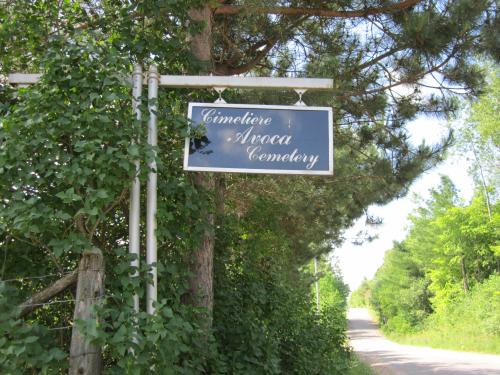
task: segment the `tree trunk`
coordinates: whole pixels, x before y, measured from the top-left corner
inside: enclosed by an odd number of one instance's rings
[[[191,269],[191,276],[189,280],[190,294],[187,301],[197,307],[202,307],[207,309],[208,313],[206,324],[209,329],[212,324],[213,298],[213,267],[214,245],[214,215],[211,209],[207,209],[203,214],[206,226],[199,246],[192,252]],[[212,70],[211,49],[211,33],[212,29],[211,16],[211,9],[207,3],[202,8],[194,8],[189,11],[189,15],[193,21],[203,22],[205,26],[201,32],[193,36],[191,40],[191,50],[194,56],[198,60],[199,66],[198,73],[206,74]],[[212,176],[204,173],[195,173],[193,177],[194,184],[199,188],[206,190],[212,193],[214,189],[214,180]]]
[[[231,5],[224,5],[222,4],[215,9],[215,14],[234,15],[247,12],[246,13],[284,15],[290,16],[303,15],[326,17],[352,18],[359,17],[366,17],[370,15],[387,14],[395,13],[415,6],[421,0],[405,0],[400,2],[386,6],[378,7],[366,7],[360,10],[344,11],[338,11],[324,8],[304,7],[254,7]]]
[[[461,269],[463,280],[463,287],[465,292],[468,292],[469,290],[469,286],[468,279],[466,271],[465,260],[465,256],[462,256],[460,261],[461,265]]]
[[[482,187],[483,187],[483,191],[485,198],[486,206],[488,214],[489,220],[490,222],[492,219],[490,200],[490,197],[486,183],[485,177],[484,177],[482,165],[480,161],[475,148],[474,141],[471,141],[470,143],[472,147],[473,154],[474,156],[479,169]]]
[[[202,22],[205,26],[201,32],[192,36],[191,41],[191,51],[199,64],[198,74],[206,74],[212,71],[212,61],[211,50],[212,44],[211,39],[212,35],[212,12],[208,4],[206,4],[201,8],[193,8],[189,11],[189,15],[192,20],[196,22]]]
[[[225,202],[226,184],[225,179],[223,175],[219,175],[215,177],[215,201],[216,219],[217,225],[222,224],[223,220],[225,208]]]
[[[214,229],[214,215],[209,208],[202,212],[206,227],[204,230],[199,246],[193,251],[190,266],[191,275],[189,279],[189,293],[187,301],[194,306],[206,308],[208,312],[207,321],[207,328],[211,328],[213,305],[213,264],[215,236]],[[204,173],[196,173],[193,177],[194,184],[200,189],[208,190],[211,193],[214,189],[214,178]]]
[[[93,309],[94,305],[98,304],[104,295],[104,260],[101,251],[95,248],[84,252],[78,268],[78,272],[77,291],[74,314],[74,321],[81,320],[89,320],[96,319]],[[69,375],[98,375],[101,373],[102,363],[100,347],[90,344],[86,339],[83,333],[75,326],[73,326],[70,350],[70,364]]]

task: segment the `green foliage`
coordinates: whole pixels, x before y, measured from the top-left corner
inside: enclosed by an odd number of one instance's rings
[[[387,252],[382,266],[377,272],[373,280],[364,283],[354,294],[352,300],[362,304],[369,295],[369,306],[375,310],[384,331],[394,338],[407,343],[428,345],[463,350],[483,351],[497,353],[500,349],[500,333],[497,328],[500,317],[498,303],[499,278],[498,273],[498,223],[499,207],[498,202],[491,207],[492,215],[488,214],[483,194],[476,194],[467,206],[458,205],[455,188],[448,179],[444,178],[440,187],[431,192],[431,199],[422,205],[411,218],[412,226],[406,239]]]
[[[404,331],[408,331],[420,324],[430,311],[426,281],[421,272],[412,260],[408,250],[401,244],[395,244],[392,250],[388,251],[385,257],[383,266],[379,269],[371,285],[370,298],[370,302],[379,317],[380,322],[389,330]]]
[[[103,354],[106,372],[112,374],[147,374],[153,369],[161,369],[162,374],[171,374],[196,375],[208,370],[215,374],[225,374],[224,363],[220,358],[213,339],[202,326],[195,310],[181,302],[181,296],[186,290],[181,281],[186,277],[174,264],[158,264],[158,278],[163,281],[159,289],[161,294],[169,296],[158,301],[155,315],[150,315],[145,312],[135,313],[132,301],[133,293],[143,294],[140,279],[147,279],[148,267],[143,265],[138,271],[142,277],[130,278],[130,256],[122,249],[117,249],[116,256],[118,261],[113,269],[107,272],[112,281],[107,286],[108,290],[104,303],[96,308],[98,320],[76,321],[78,329],[85,333],[86,338],[91,342],[101,346],[104,350]],[[182,284],[167,292],[168,287],[180,283]]]
[[[183,252],[194,243],[201,228],[198,211],[203,204],[195,190],[180,173],[180,148],[157,159],[161,179],[159,189],[158,239],[160,243],[167,244],[175,237],[177,244],[175,249],[164,250],[160,258],[168,263],[159,274],[165,282],[160,290],[165,297],[160,303],[158,316],[150,317],[143,313],[135,317],[130,305],[133,291],[141,291],[145,284],[145,269],[140,270],[142,277],[130,281],[130,259],[117,252],[116,246],[123,253],[127,230],[127,198],[130,181],[135,173],[134,159],[142,160],[142,173],[139,177],[143,183],[152,151],[145,143],[131,144],[133,139],[145,139],[145,121],[136,121],[131,110],[130,86],[126,79],[131,69],[129,58],[99,32],[75,31],[70,38],[52,36],[36,65],[44,72],[40,84],[16,91],[2,85],[0,131],[0,243],[2,247],[2,279],[36,277],[18,284],[19,299],[10,299],[10,308],[48,284],[45,275],[57,275],[75,268],[82,250],[93,245],[101,249],[106,259],[107,275],[106,303],[98,310],[100,321],[74,322],[90,339],[103,346],[106,370],[115,373],[149,373],[152,364],[176,374],[199,374],[202,369],[211,366],[211,358],[217,358],[215,344],[204,345],[202,340],[208,333],[199,326],[198,314],[179,302],[186,278],[185,267],[182,263]],[[32,313],[27,321],[15,319],[12,314],[2,327],[2,373],[23,373],[30,369],[53,373],[64,371],[68,361],[62,361],[69,349],[70,330],[52,331],[61,325],[70,326],[72,318],[72,302],[47,306]],[[177,98],[162,97],[161,125],[166,121],[170,126],[159,134],[173,144],[181,142],[186,134],[186,121],[177,114]],[[130,339],[137,329],[138,335],[134,357],[125,355],[132,343]],[[224,373],[214,364],[214,373]],[[7,307],[3,298],[1,308]],[[165,352],[164,347],[175,348]]]
[[[500,327],[500,278],[499,274],[494,274],[482,283],[477,285],[467,294],[463,294],[455,301],[448,304],[429,317],[420,331],[412,335],[395,335],[397,340],[410,345],[420,345],[453,349],[463,351],[471,351],[500,354],[500,333],[498,327]]]
[[[67,354],[57,347],[53,347],[53,342],[56,337],[56,331],[49,331],[44,325],[26,323],[25,321],[17,316],[18,310],[15,302],[19,301],[18,294],[15,288],[9,286],[4,282],[0,282],[0,372],[3,374],[21,375],[26,373],[26,371],[31,371],[42,374],[51,374],[58,373],[58,369],[63,369],[67,366],[61,365],[61,361],[67,358]]]
[[[499,209],[498,204],[493,207],[493,214],[491,220],[487,213],[483,195],[476,195],[467,207],[453,207],[447,210],[445,214],[435,219],[434,224],[439,232],[436,245],[442,251],[433,260],[433,265],[428,267],[429,276],[431,281],[430,290],[435,293],[434,304],[437,309],[441,303],[446,304],[447,298],[453,298],[453,293],[447,293],[450,287],[461,283],[464,289],[469,289],[471,285],[482,282],[497,269],[498,258],[494,253],[493,248],[498,242]],[[449,296],[444,298],[443,293]]]
[[[341,315],[346,310],[347,306],[348,286],[343,281],[339,270],[329,262],[333,260],[325,260],[321,257],[318,261],[318,274],[319,278],[318,283],[320,295],[320,306],[322,310],[325,309],[337,309],[337,315]]]
[[[496,231],[499,209],[495,207],[493,218],[489,219],[482,196],[476,196],[468,206],[454,206],[456,199],[454,189],[449,180],[444,179],[440,189],[433,191],[431,200],[418,210],[416,215],[412,217],[413,225],[407,238],[402,244],[398,244],[387,253],[383,266],[378,270],[374,279],[370,284],[371,304],[378,314],[381,321],[389,331],[407,332],[417,328],[432,311],[438,311],[459,298],[473,286],[482,282],[496,270],[497,264],[494,247],[499,238]]]
[[[10,108],[10,113],[1,120],[0,137],[3,141],[0,150],[0,195],[2,199],[2,223],[6,229],[2,235],[28,242],[31,247],[43,247],[47,253],[68,265],[82,249],[90,246],[90,240],[111,209],[122,199],[126,189],[123,185],[123,180],[129,180],[134,172],[132,161],[138,152],[143,153],[145,149],[130,145],[130,141],[137,132],[138,126],[132,121],[128,105],[130,101],[129,90],[119,73],[126,72],[127,66],[114,49],[103,43],[93,41],[92,35],[79,35],[72,44],[64,44],[64,49],[59,41],[55,40],[43,60],[47,70],[40,84],[35,87],[21,90],[15,97],[17,104]],[[73,66],[78,59],[79,65]]]
[[[451,126],[456,130],[457,140],[455,149],[457,153],[469,155],[472,161],[470,171],[474,178],[477,184],[483,186],[484,194],[491,200],[495,200],[497,197],[495,189],[500,183],[500,171],[497,161],[500,156],[500,132],[498,128],[498,111],[500,100],[500,68],[496,65],[490,62],[483,62],[480,67],[487,73],[487,84],[483,92],[477,99],[468,105],[469,110],[464,122],[455,121]]]
[[[455,327],[454,331],[467,329],[468,333],[465,337],[470,336],[473,332],[483,336],[489,336],[496,341],[497,345],[500,344],[500,300],[499,296],[500,288],[500,275],[494,274],[480,284],[478,284],[468,293],[463,295],[454,303],[448,305],[434,314],[428,323],[428,328],[437,327],[442,327],[447,324],[451,327]]]
[[[494,65],[492,66],[487,66],[488,82],[484,93],[472,104],[470,117],[468,120],[469,125],[472,125],[478,133],[482,143],[486,143],[491,142],[495,147],[500,147],[500,133],[496,119],[498,115],[498,109],[500,98],[500,69]]]
[[[308,314],[297,314],[289,315],[280,328],[284,334],[283,357],[282,373],[302,375],[313,374],[317,375],[324,374],[344,374],[350,365],[348,353],[349,351],[345,336],[346,324],[345,317],[339,313],[335,307],[324,308],[319,316],[315,317],[310,305]]]
[[[345,309],[345,285],[336,279],[325,263],[322,293],[324,297],[321,314],[317,314],[311,291],[311,271],[309,267],[301,273],[287,271],[297,262],[291,255],[295,246],[286,226],[272,224],[280,219],[281,209],[257,205],[256,209],[265,210],[267,222],[261,227],[254,217],[258,212],[249,213],[242,219],[227,217],[226,225],[220,227],[217,233],[217,250],[214,320],[215,337],[229,374],[342,374],[349,366],[349,353],[345,333],[346,326]]]

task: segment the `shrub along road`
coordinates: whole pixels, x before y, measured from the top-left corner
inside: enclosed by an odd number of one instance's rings
[[[500,356],[461,352],[403,345],[397,344],[385,338],[379,331],[366,309],[360,308],[353,308],[348,311],[349,327],[348,335],[353,349],[363,361],[368,362],[378,374],[389,375],[422,375],[426,374],[447,375],[463,375],[467,374],[482,375],[489,375],[500,374]]]

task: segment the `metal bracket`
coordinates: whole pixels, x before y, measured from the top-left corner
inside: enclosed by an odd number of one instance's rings
[[[222,94],[226,88],[227,87],[216,87],[212,88],[219,94],[218,100],[217,98],[214,103],[219,104],[226,104],[227,102],[222,98]]]
[[[304,89],[294,89],[294,90],[299,96],[299,100],[293,105],[298,106],[307,106],[307,105],[302,99],[303,94],[308,90]]]

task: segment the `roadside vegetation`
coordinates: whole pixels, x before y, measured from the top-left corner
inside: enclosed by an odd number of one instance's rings
[[[362,361],[355,355],[353,355],[353,358],[351,363],[351,367],[347,375],[375,375],[375,373],[368,364],[367,364]]]
[[[391,338],[404,343],[469,351],[500,353],[500,280],[495,244],[498,239],[499,204],[492,205],[493,215],[490,222],[485,211],[484,199],[478,194],[468,206],[450,206],[439,213],[427,211],[428,206],[423,210],[430,214],[426,219],[419,215],[412,218],[412,228],[408,237],[401,243],[397,243],[387,252],[383,265],[372,280],[366,280],[351,297],[350,306],[365,306],[374,311],[383,331]],[[434,192],[434,199],[432,203],[436,203],[450,192],[451,183],[445,178],[440,190]],[[467,252],[462,249],[466,246],[471,246]]]
[[[498,115],[493,109],[498,107],[500,92],[498,69],[491,69],[489,86],[484,95],[471,106],[470,115],[463,126],[457,128],[457,148],[460,152],[469,153],[473,161],[471,172],[477,182],[475,194],[470,202],[466,203],[458,198],[456,188],[448,178],[443,177],[439,187],[431,191],[429,200],[420,202],[420,207],[409,217],[410,229],[407,238],[387,252],[383,264],[372,280],[365,280],[358,290],[353,293],[350,302],[352,306],[367,306],[375,312],[383,331],[391,338],[404,343],[468,351],[474,351],[500,354],[500,245],[499,241],[500,209],[496,188],[499,176],[498,161],[500,141],[498,126]]]
[[[500,330],[499,326],[500,320],[499,314],[500,308],[500,276],[492,275],[487,281],[474,287],[468,294],[430,315],[421,328],[411,335],[402,335],[395,332],[390,336],[406,344],[446,348],[463,351],[473,351],[500,354]]]

